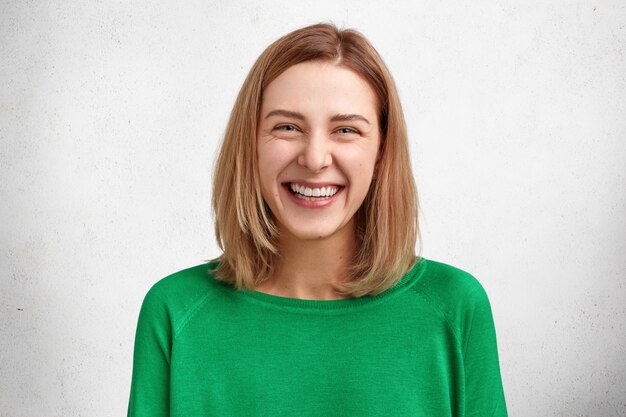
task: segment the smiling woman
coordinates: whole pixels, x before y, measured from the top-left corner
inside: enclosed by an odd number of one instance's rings
[[[419,260],[414,250],[419,237],[417,192],[411,170],[405,122],[393,79],[380,56],[368,41],[356,30],[342,30],[323,24],[297,30],[274,42],[258,58],[243,85],[232,112],[216,167],[213,198],[217,239],[224,251],[214,272],[215,278],[242,290],[259,290],[289,297],[308,299],[328,299],[377,295],[394,286]],[[313,191],[325,185],[337,188],[337,194],[326,202],[314,199]],[[307,239],[292,240],[297,229],[306,234]],[[304,199],[292,193],[297,186],[304,187]],[[305,268],[314,259],[326,260]]]
[[[174,273],[153,285],[143,301],[137,328],[128,416],[507,416],[500,373],[495,331],[488,298],[479,282],[469,274],[451,266],[415,255],[415,244],[419,238],[417,195],[411,170],[405,122],[392,77],[377,52],[361,33],[321,23],[294,31],[277,40],[261,54],[244,83],[231,114],[215,169],[213,202],[217,238],[223,253],[215,260]]]
[[[352,254],[354,250],[354,215],[363,202],[369,190],[380,144],[376,97],[368,83],[352,71],[332,63],[321,61],[309,61],[292,66],[268,85],[264,92],[257,135],[260,186],[264,200],[269,207],[280,236],[278,243],[280,254],[289,249],[290,256],[284,256],[280,264],[281,268],[272,278],[273,288],[288,288],[293,292],[296,285],[302,293],[309,290],[310,294],[281,294],[287,296],[316,297],[326,285],[328,298],[334,296],[334,285],[329,279],[343,277],[351,261],[350,257],[338,258],[329,255],[340,253]],[[311,255],[330,260],[323,267],[326,271],[315,271],[315,276],[305,276],[305,271],[299,265]]]

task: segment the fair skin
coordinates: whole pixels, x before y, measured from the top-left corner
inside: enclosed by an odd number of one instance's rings
[[[258,291],[290,298],[326,300],[344,298],[334,292],[333,284],[344,280],[356,249],[354,233],[354,214],[361,205],[369,189],[377,160],[380,141],[377,100],[373,90],[365,80],[353,71],[330,62],[311,61],[291,66],[264,89],[257,134],[257,149],[261,190],[280,232],[279,249],[281,255],[274,276],[254,289]]]

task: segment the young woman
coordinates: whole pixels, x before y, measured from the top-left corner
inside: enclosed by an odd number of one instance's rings
[[[415,245],[419,236],[417,195],[411,171],[405,122],[393,79],[377,52],[359,32],[321,23],[294,31],[274,42],[261,54],[246,79],[233,108],[215,170],[213,200],[217,238],[223,253],[218,259],[173,274],[156,283],[145,297],[138,320],[128,416],[437,416],[503,417],[507,415],[499,367],[495,330],[488,298],[479,282],[469,274],[451,266],[416,256]]]

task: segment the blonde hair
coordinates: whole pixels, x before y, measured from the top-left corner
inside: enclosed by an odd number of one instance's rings
[[[349,69],[362,76],[371,86],[378,99],[381,135],[380,156],[369,191],[355,215],[357,249],[345,282],[336,284],[334,291],[345,296],[357,297],[378,294],[395,285],[419,259],[415,253],[416,238],[421,241],[418,222],[418,199],[410,162],[406,124],[393,78],[376,50],[360,32],[352,29],[339,29],[332,24],[320,23],[296,30],[276,40],[259,56],[244,82],[231,113],[214,171],[212,204],[214,213],[216,238],[223,252],[213,273],[218,280],[229,283],[239,290],[244,289],[253,290],[255,286],[271,277],[279,255],[277,245],[279,233],[261,193],[256,145],[256,132],[264,88],[289,67],[307,61],[329,61]]]

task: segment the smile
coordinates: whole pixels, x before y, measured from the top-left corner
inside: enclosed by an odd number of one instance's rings
[[[284,190],[285,189],[293,202],[300,206],[307,208],[320,208],[327,207],[334,202],[345,186],[333,184],[326,184],[321,187],[312,187],[313,184],[302,184],[294,182],[283,183]]]
[[[300,185],[296,183],[289,183],[289,187],[291,191],[301,197],[313,197],[330,198],[338,192],[339,188],[338,186],[327,186],[319,188],[313,188]]]

